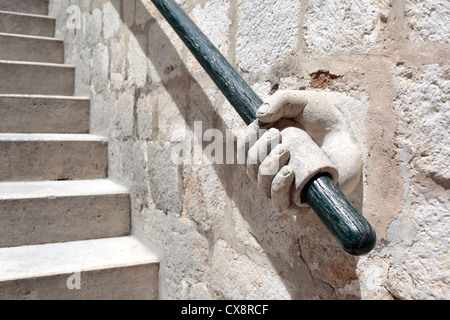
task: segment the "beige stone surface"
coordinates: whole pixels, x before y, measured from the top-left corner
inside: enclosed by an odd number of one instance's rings
[[[9,11],[21,12],[29,14],[42,15],[47,15],[49,11],[49,0],[24,0],[19,2],[8,0],[0,0],[0,10]]]
[[[52,96],[27,95],[0,95],[0,132],[9,133],[87,133],[89,129],[90,98],[82,97]]]
[[[0,296],[3,300],[16,299],[20,297],[24,300],[49,300],[71,299],[98,300],[156,299],[158,294],[157,282],[158,274],[158,259],[152,252],[133,237],[119,237],[113,238],[30,246],[24,246],[19,249],[15,248],[6,248],[0,249]]]
[[[14,134],[2,133],[0,136],[0,169],[1,167],[0,181],[26,181],[49,180],[88,179],[94,179],[105,178],[107,175],[107,141],[104,137],[85,134]]]
[[[355,258],[344,253],[311,211],[296,219],[271,210],[271,204],[247,177],[244,166],[236,164],[172,163],[170,156],[179,145],[172,135],[179,128],[192,146],[190,157],[210,144],[195,138],[194,121],[202,121],[202,132],[212,128],[237,132],[245,126],[149,0],[123,1],[87,0],[74,2],[81,8],[82,28],[76,31],[67,29],[65,11],[70,1],[51,1],[50,13],[57,17],[57,34],[66,40],[66,60],[81,67],[76,80],[76,91],[95,95],[92,107],[93,130],[106,133],[110,142],[110,173],[125,183],[131,189],[133,233],[161,252],[161,298],[180,298],[357,299],[446,299],[449,291],[445,273],[449,207],[446,170],[449,165],[446,152],[448,93],[448,31],[442,24],[448,17],[446,1],[259,1],[229,0],[177,1],[205,31],[260,96],[265,99],[280,89],[309,90],[338,93],[360,102],[345,117],[351,127],[364,132],[362,178],[349,197],[378,232],[377,247],[367,256]]]
[[[127,189],[108,180],[94,180],[15,182],[6,182],[0,183],[0,226],[1,232],[0,247],[5,247],[80,240],[127,235],[130,231],[130,201]]]
[[[0,298],[9,300],[110,299],[158,299],[159,261],[156,255],[140,241],[131,236],[131,201],[128,188],[112,181],[108,175],[108,138],[103,135],[89,134],[91,125],[99,133],[106,122],[99,111],[90,125],[90,86],[100,93],[108,88],[110,75],[110,54],[108,45],[96,46],[92,51],[81,52],[83,40],[94,45],[101,38],[97,27],[105,25],[104,36],[115,37],[120,20],[112,6],[104,12],[105,18],[112,19],[108,25],[94,20],[104,13],[97,9],[89,22],[93,29],[86,34],[77,32],[81,25],[79,12],[91,5],[90,1],[74,2],[65,1],[60,3],[71,7],[60,7],[61,15],[70,14],[66,21],[66,27],[80,37],[73,47],[81,53],[77,57],[78,70],[68,64],[64,64],[66,42],[53,38],[55,19],[35,14],[48,14],[49,0],[0,0],[0,10],[17,11],[21,14],[0,12],[0,70],[3,76],[0,85],[0,224]],[[107,115],[106,106],[111,101],[94,92],[92,100],[101,104],[103,113]],[[132,134],[118,124],[119,136],[125,139]],[[130,100],[125,94],[121,105],[124,110]],[[116,115],[118,123],[124,117]],[[83,84],[75,89],[75,82]],[[50,38],[41,35],[50,32]],[[77,98],[72,95],[85,93]],[[47,22],[54,25],[49,29]]]
[[[8,76],[0,79],[0,94],[24,94],[47,95],[73,95],[74,91],[75,75],[75,70],[72,66],[59,64],[15,61],[0,60],[0,72]]]
[[[29,35],[47,37],[53,37],[55,34],[55,19],[51,17],[46,16],[25,14],[16,12],[5,11],[0,13],[0,29],[3,32],[9,33]]]
[[[31,61],[37,62],[58,63],[64,63],[64,42],[53,38],[24,35],[20,35],[4,33],[0,33],[0,41],[2,42],[2,46],[0,49],[0,60]]]

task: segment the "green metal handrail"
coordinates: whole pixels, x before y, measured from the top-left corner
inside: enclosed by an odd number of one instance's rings
[[[238,113],[247,125],[256,120],[256,112],[263,102],[220,52],[202,32],[174,0],[152,0],[153,3],[169,23],[201,65]],[[350,202],[327,174],[322,174],[313,178],[302,191],[302,200],[307,202],[316,213],[335,238],[342,246],[347,253],[354,255],[366,254],[374,248],[376,241],[375,231],[367,221]]]

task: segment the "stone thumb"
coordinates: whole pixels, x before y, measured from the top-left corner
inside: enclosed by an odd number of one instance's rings
[[[267,99],[261,106],[257,111],[256,115],[259,121],[265,123],[272,123],[277,121],[283,118],[294,118],[303,110],[304,106],[308,103],[309,99],[308,100],[309,95],[306,93],[301,91],[287,90],[278,91]]]
[[[280,104],[274,104],[269,101],[265,101],[257,111],[256,115],[259,121],[265,123],[270,123],[275,122],[284,117],[284,114],[283,109]]]

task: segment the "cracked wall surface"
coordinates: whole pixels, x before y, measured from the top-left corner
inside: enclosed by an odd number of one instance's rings
[[[50,6],[52,15],[57,16],[58,36],[65,40],[66,62],[76,65],[76,94],[91,96],[91,131],[109,137],[109,174],[129,187],[132,197],[132,232],[159,253],[161,262],[160,277],[160,298],[169,299],[448,299],[450,295],[449,279],[450,151],[450,82],[449,1],[382,0],[340,1],[305,0],[219,0],[177,1],[259,95],[263,100],[278,90],[286,89],[337,92],[357,100],[360,110],[346,115],[350,124],[364,131],[363,175],[357,188],[349,197],[377,231],[378,241],[374,251],[362,257],[349,256],[339,246],[312,212],[296,217],[286,216],[272,210],[270,201],[261,195],[246,175],[245,168],[237,164],[207,164],[203,161],[173,163],[173,153],[180,140],[191,145],[188,156],[194,161],[210,143],[197,139],[195,122],[202,122],[201,134],[212,128],[235,133],[246,126],[149,0],[52,0]],[[69,29],[67,8],[72,5],[80,7],[80,29]]]

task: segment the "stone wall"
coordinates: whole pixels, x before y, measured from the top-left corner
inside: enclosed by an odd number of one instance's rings
[[[377,231],[378,245],[370,254],[357,258],[344,253],[312,211],[293,218],[271,210],[271,202],[261,194],[247,177],[243,166],[236,164],[208,164],[204,161],[186,161],[178,165],[172,160],[179,133],[186,143],[193,142],[192,155],[209,144],[194,138],[196,120],[202,123],[202,132],[211,128],[236,131],[245,125],[149,0],[52,0],[50,13],[58,18],[58,35],[66,41],[66,62],[76,65],[77,95],[91,96],[91,131],[109,137],[109,175],[128,186],[132,195],[132,232],[158,252],[161,258],[160,295],[162,299],[348,299],[450,299],[448,250],[449,244],[450,126],[450,32],[449,28],[450,6],[447,0],[365,0],[361,1],[287,0],[221,0],[177,1],[264,100],[277,90],[290,89],[340,92],[359,101],[361,117],[357,124],[365,130],[363,177],[356,191],[349,195]]]

